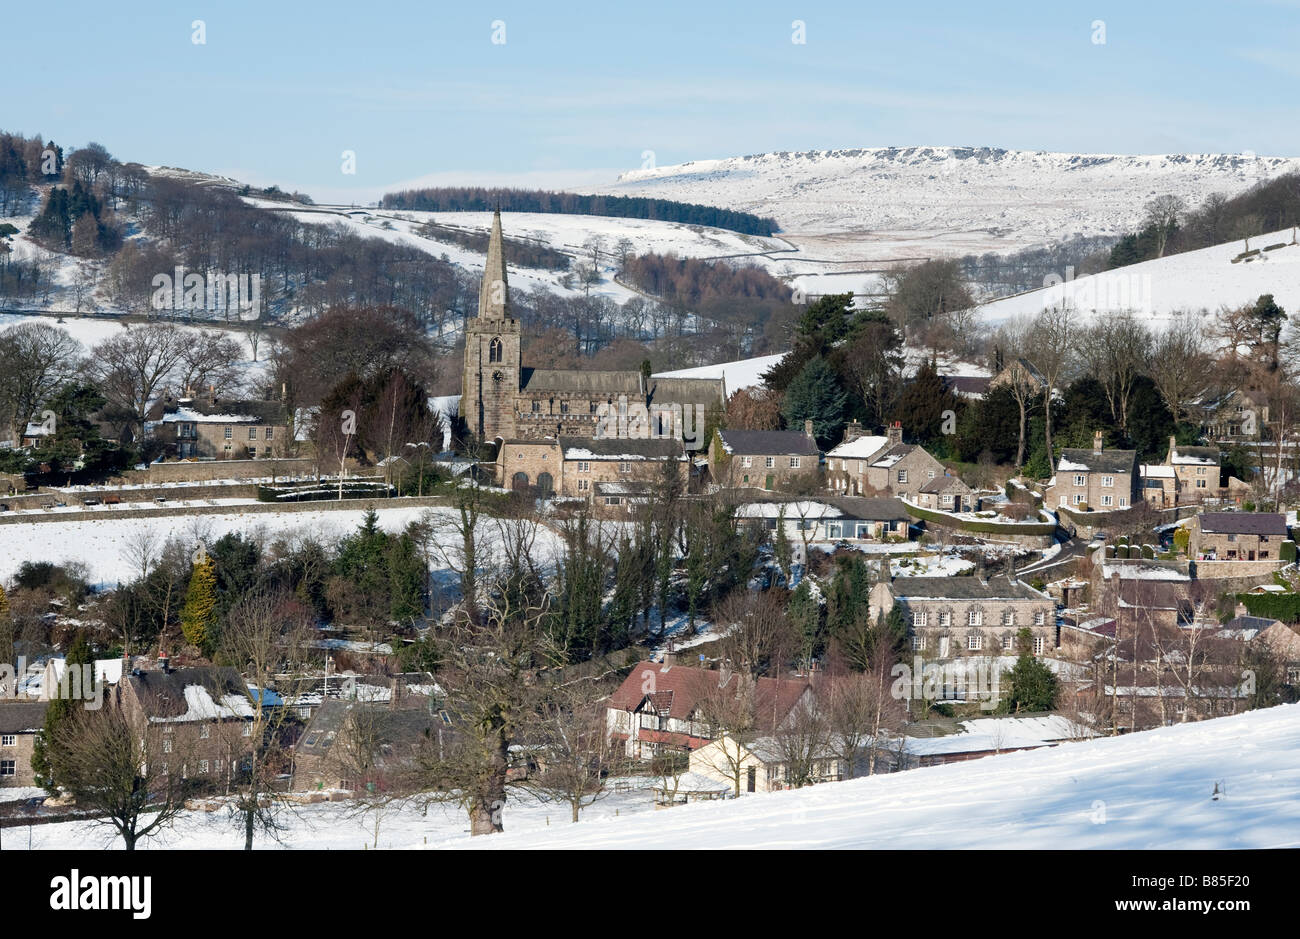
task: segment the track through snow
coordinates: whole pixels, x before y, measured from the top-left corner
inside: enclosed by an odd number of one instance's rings
[[[751,796],[723,803],[698,803],[640,816],[595,819],[579,824],[473,840],[475,848],[876,848],[909,849],[958,848],[1211,849],[1300,847],[1300,705],[1290,705],[1116,738],[1106,738],[786,792]],[[1223,793],[1216,801],[1212,796],[1216,782]]]

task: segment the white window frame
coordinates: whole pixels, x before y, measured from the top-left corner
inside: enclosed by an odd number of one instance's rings
[[[968,611],[968,626],[983,626],[983,621],[982,610],[976,609],[972,609]]]
[[[967,635],[967,651],[980,651],[982,648],[982,635],[978,633],[972,633]]]
[[[775,464],[775,458],[770,456],[765,457],[765,461],[764,468],[774,468]]]
[[[800,457],[796,456],[791,456],[789,459],[789,467],[795,469],[800,468],[801,462]]]
[[[927,613],[923,611],[915,611],[912,615],[912,623],[914,628],[925,628],[927,624]]]
[[[1114,488],[1115,476],[1102,476],[1101,485],[1105,488]]]
[[[8,734],[0,735],[0,747],[16,747],[16,735]]]
[[[1101,498],[1101,504],[1104,506],[1109,507],[1113,505],[1114,497],[1109,494],[1104,494]]]
[[[741,466],[747,468],[751,468],[753,464],[753,460],[752,456],[743,456],[741,459]]]
[[[908,480],[907,475],[907,469],[898,469],[896,478],[898,484],[907,484]]]
[[[1086,486],[1086,475],[1082,474],[1076,474],[1074,477],[1074,485],[1078,487],[1082,487]]]
[[[1041,655],[1045,650],[1045,638],[1042,636],[1035,636],[1032,643],[1033,655]]]

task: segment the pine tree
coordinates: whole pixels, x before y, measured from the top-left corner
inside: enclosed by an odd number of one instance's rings
[[[1012,712],[1027,711],[1048,711],[1054,706],[1058,689],[1057,678],[1046,665],[1031,653],[1032,632],[1027,628],[1022,628],[1016,636],[1020,654],[1009,674],[1011,687],[1008,704]]]
[[[802,431],[805,420],[813,420],[813,433],[821,445],[828,445],[839,437],[843,426],[847,397],[834,370],[818,355],[807,363],[787,388],[782,405],[782,414],[789,428]]]
[[[954,415],[962,409],[962,404],[938,374],[931,362],[927,360],[922,363],[914,377],[900,396],[894,414],[917,444],[929,447],[944,439],[943,426],[946,411],[951,411]]]
[[[182,631],[187,642],[204,650],[215,637],[217,621],[215,564],[211,557],[205,556],[195,563],[188,588],[185,602],[180,615]]]

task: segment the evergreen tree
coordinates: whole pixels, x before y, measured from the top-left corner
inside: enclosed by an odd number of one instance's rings
[[[76,708],[84,705],[84,700],[54,693],[49,698],[42,730],[35,738],[31,762],[37,784],[45,789],[52,795],[57,796],[59,782],[53,771],[49,741],[56,739],[56,731],[72,717]],[[78,632],[65,657],[65,669],[94,663],[93,654],[84,634]]]
[[[205,554],[193,567],[185,602],[180,615],[182,631],[187,642],[201,649],[207,649],[215,641],[218,619],[216,577],[216,565],[212,558]]]
[[[825,652],[826,634],[822,613],[822,605],[812,592],[809,580],[805,577],[791,595],[787,607],[787,613],[799,639],[801,659],[805,664],[822,656]]]
[[[787,388],[782,404],[782,414],[789,429],[802,430],[805,420],[812,419],[814,435],[821,446],[826,447],[838,440],[845,422],[845,409],[847,398],[838,377],[823,358],[816,356],[807,363]]]
[[[896,420],[900,421],[907,432],[919,445],[932,449],[939,443],[944,443],[948,438],[942,431],[946,412],[951,411],[954,417],[962,410],[963,404],[938,374],[931,362],[927,360],[922,363],[913,379],[909,382],[899,398],[894,412]]]
[[[1019,654],[1016,664],[1009,672],[1010,686],[1008,705],[1013,712],[1025,711],[1049,711],[1055,704],[1058,688],[1057,678],[1045,664],[1033,655],[1031,650],[1032,632],[1027,627],[1021,629],[1016,636]]]

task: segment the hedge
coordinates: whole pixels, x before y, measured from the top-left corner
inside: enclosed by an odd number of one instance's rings
[[[1288,624],[1300,621],[1300,593],[1266,593],[1264,594],[1238,594],[1237,599],[1245,605],[1250,615],[1271,619],[1276,619]]]

